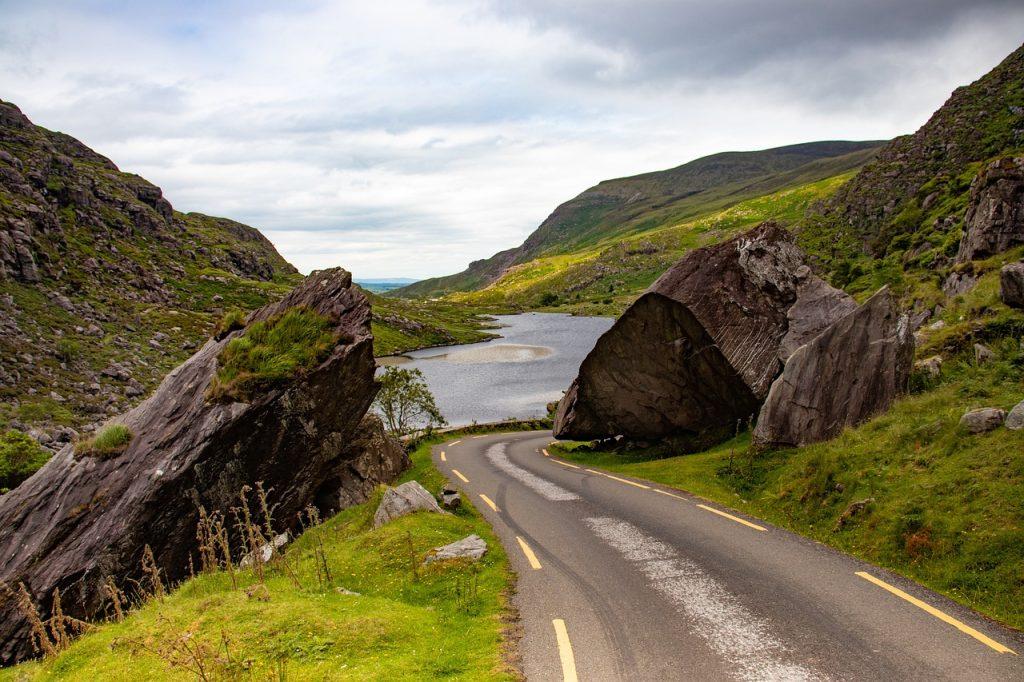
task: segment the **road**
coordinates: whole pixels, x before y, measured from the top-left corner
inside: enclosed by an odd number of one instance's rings
[[[914,583],[789,532],[671,488],[570,465],[547,453],[550,431],[463,437],[434,447],[434,462],[486,516],[501,540],[519,577],[515,601],[525,630],[520,646],[525,675],[531,680],[1024,680],[1024,638]]]

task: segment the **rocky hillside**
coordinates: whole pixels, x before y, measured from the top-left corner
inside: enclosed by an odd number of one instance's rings
[[[495,281],[510,268],[546,256],[580,252],[610,239],[640,232],[715,211],[748,199],[846,172],[865,163],[882,143],[831,141],[801,144],[754,152],[726,152],[702,158],[672,169],[602,182],[561,205],[519,247],[500,252],[488,259],[471,263],[466,271],[446,277],[425,280],[393,292],[402,296],[431,296],[446,293],[479,289]]]

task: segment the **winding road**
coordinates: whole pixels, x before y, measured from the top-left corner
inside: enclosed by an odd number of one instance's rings
[[[434,462],[486,516],[501,540],[519,577],[515,600],[524,628],[520,648],[525,676],[537,680],[1024,680],[1024,638],[910,581],[809,540],[680,491],[563,462],[546,451],[552,434],[537,431],[460,438],[433,448]]]

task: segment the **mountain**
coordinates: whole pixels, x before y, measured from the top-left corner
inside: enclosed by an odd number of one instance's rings
[[[480,289],[494,282],[512,267],[543,256],[577,252],[607,240],[723,209],[744,200],[833,176],[863,165],[882,143],[877,141],[857,142],[830,141],[806,143],[753,152],[726,152],[705,157],[671,169],[602,182],[559,206],[519,247],[500,252],[488,259],[472,262],[465,271],[450,276],[425,280],[393,292],[401,296],[433,296],[445,293]]]
[[[396,277],[394,278],[372,278],[355,280],[355,283],[367,291],[371,291],[377,293],[381,293],[404,287],[420,280],[404,277]]]

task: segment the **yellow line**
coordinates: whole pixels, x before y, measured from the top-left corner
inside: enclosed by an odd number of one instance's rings
[[[542,452],[545,457],[550,457],[550,455],[547,449],[542,449]]]
[[[461,442],[461,438],[460,440],[452,441],[454,442],[449,443],[449,447],[455,446]]]
[[[534,552],[529,546],[521,537],[517,536],[516,538],[532,569],[536,570],[542,567]]]
[[[661,494],[685,501],[690,501],[686,498],[681,496],[667,491],[655,488],[654,491]]]
[[[962,622],[901,590],[865,572],[855,572],[860,577],[865,579],[920,608],[939,619],[955,627],[959,630],[981,642],[1000,653],[1010,653],[1016,655],[1016,652],[993,640]]]
[[[599,475],[643,489],[650,489],[649,486],[625,479],[600,471],[591,469],[586,469],[586,471]]]
[[[552,461],[557,464],[559,464],[566,467],[577,469],[581,467],[554,459]]]
[[[552,622],[556,635],[563,675],[564,682],[577,682],[578,679],[576,669],[572,647],[567,631],[564,620],[555,618]]]
[[[453,473],[464,482],[468,484],[469,480],[462,473],[455,469],[452,469],[452,473]]]
[[[699,503],[697,506],[708,511],[729,519],[754,529],[760,531],[766,531],[767,529],[763,527],[747,521],[743,519],[719,510],[707,506]]]
[[[499,512],[499,510],[495,503],[487,496],[483,494],[480,494],[481,499],[495,512]]]
[[[440,459],[442,462],[446,462],[446,456],[445,451],[441,451],[440,455]]]
[[[484,438],[488,436],[490,434],[481,434],[483,435],[478,435],[472,437],[475,439]]]

